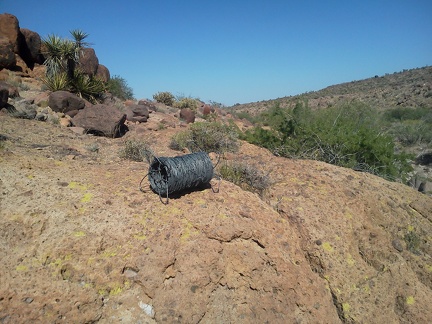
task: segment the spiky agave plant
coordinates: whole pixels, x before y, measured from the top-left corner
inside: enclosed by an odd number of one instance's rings
[[[80,48],[86,47],[92,44],[89,43],[84,41],[89,35],[89,34],[79,29],[73,29],[75,30],[71,30],[70,33],[72,36],[74,40],[77,47]]]
[[[69,90],[69,80],[67,75],[65,72],[61,72],[53,75],[47,75],[46,77],[42,78],[42,80],[49,90],[53,91],[68,90]]]
[[[44,63],[47,68],[47,76],[52,76],[63,72],[67,73],[68,78],[72,78],[75,67],[79,57],[79,52],[77,47],[75,43],[69,40],[60,38],[59,36],[52,34],[42,41],[46,49],[45,56],[47,57]]]
[[[105,87],[104,82],[96,78],[91,77],[85,74],[78,69],[74,70],[74,75],[71,81],[70,86],[71,91],[78,95],[78,96],[87,100],[91,102],[96,103],[98,97],[105,91]]]

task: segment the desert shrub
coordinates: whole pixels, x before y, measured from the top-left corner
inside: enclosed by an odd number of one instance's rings
[[[195,123],[191,125],[189,130],[178,133],[171,139],[170,147],[173,149],[180,150],[187,148],[193,152],[198,151],[215,152],[220,153],[237,151],[238,147],[238,130],[232,125],[225,124],[218,122],[202,122],[198,123]]]
[[[417,120],[427,119],[432,115],[432,111],[430,108],[420,107],[413,108],[401,107],[390,109],[384,112],[383,117],[385,121],[395,122],[396,121]]]
[[[160,103],[162,103],[168,106],[173,106],[175,97],[174,96],[172,93],[168,92],[159,92],[153,95],[153,99]]]
[[[181,109],[185,108],[189,108],[194,111],[196,112],[199,105],[200,104],[198,100],[193,98],[185,97],[179,100],[174,102],[173,105],[175,107]]]
[[[406,242],[407,249],[411,252],[418,255],[420,252],[421,239],[419,235],[415,232],[412,230],[413,231],[409,231],[404,237],[404,241]]]
[[[182,131],[177,133],[172,136],[169,146],[172,150],[180,151],[186,148],[192,144],[191,133],[189,130],[185,130],[187,131]]]
[[[133,89],[132,88],[128,86],[127,81],[119,76],[116,75],[111,78],[110,79],[107,83],[107,90],[116,97],[122,100],[134,99]]]
[[[142,141],[132,140],[127,140],[125,143],[124,147],[120,151],[120,157],[124,159],[141,162],[146,160],[148,156],[150,151],[148,143]]]
[[[237,117],[239,119],[243,119],[247,120],[252,123],[255,123],[256,121],[256,119],[249,113],[245,111],[241,111],[241,112],[234,113],[235,117]]]
[[[265,192],[271,185],[271,181],[269,175],[254,167],[248,164],[236,162],[232,162],[223,164],[219,169],[220,174],[222,178],[235,184],[246,190],[257,193],[262,196]]]
[[[244,138],[252,143],[268,148],[275,154],[286,157],[318,160],[337,165],[375,174],[391,180],[401,179],[405,181],[408,173],[411,169],[407,156],[403,154],[396,154],[394,142],[392,138],[382,132],[382,126],[379,122],[378,115],[369,107],[361,103],[351,102],[351,103],[315,111],[310,110],[305,104],[301,103],[292,109],[283,109],[276,107],[266,113],[262,119],[268,123],[269,129],[256,128],[243,134]]]
[[[404,146],[409,146],[421,143],[422,144],[432,144],[432,109],[423,107],[411,108],[398,107],[386,111],[383,115],[383,120],[387,126],[387,131],[396,141]]]

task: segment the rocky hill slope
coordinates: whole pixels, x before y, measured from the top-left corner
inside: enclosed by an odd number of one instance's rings
[[[247,112],[254,115],[278,104],[282,107],[294,107],[298,101],[307,100],[310,107],[314,109],[323,108],[343,102],[352,100],[356,100],[364,102],[374,108],[380,110],[397,107],[432,107],[432,67],[428,66],[422,68],[412,69],[381,76],[376,76],[362,80],[348,82],[330,86],[318,91],[309,92],[302,94],[265,101],[256,102],[236,105],[229,108],[236,112]]]
[[[314,161],[291,160],[272,156],[268,151],[243,142],[238,154],[230,154],[229,159],[244,161],[269,173],[273,183],[264,199],[222,179],[219,194],[207,188],[185,192],[171,199],[168,205],[162,204],[158,195],[149,190],[139,191],[138,184],[149,168],[146,163],[121,159],[118,153],[127,139],[148,140],[160,156],[179,155],[168,146],[172,134],[184,128],[174,123],[172,127],[152,128],[145,124],[134,125],[125,137],[115,139],[76,134],[69,128],[33,120],[17,119],[3,113],[0,118],[0,319],[2,323],[48,322],[53,323],[157,323],[162,322],[175,323],[381,323],[385,322],[418,323],[432,322],[430,303],[432,299],[432,199],[402,184],[388,182],[375,176]]]

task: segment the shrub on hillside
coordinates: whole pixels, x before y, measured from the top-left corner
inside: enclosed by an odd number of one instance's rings
[[[135,98],[134,97],[133,90],[128,85],[125,79],[124,79],[119,76],[115,76],[111,78],[110,79],[107,84],[107,90],[116,97],[122,100],[126,100]]]
[[[283,109],[276,107],[268,112],[263,118],[271,128],[267,130],[257,127],[243,135],[245,139],[251,142],[268,148],[278,155],[293,158],[314,159],[341,166],[372,173],[392,180],[399,179],[406,180],[407,174],[411,169],[406,155],[396,154],[393,139],[389,136],[382,133],[377,114],[367,106],[361,103],[352,102],[344,105],[313,111],[304,104],[299,104],[293,109]]]
[[[257,193],[262,197],[265,192],[270,186],[271,182],[269,175],[254,167],[248,164],[236,162],[232,162],[223,164],[219,169],[220,174],[223,179],[232,182],[237,185],[246,190]]]
[[[226,152],[235,152],[238,148],[238,132],[234,126],[225,124],[218,122],[202,122],[198,123],[195,123],[191,125],[189,130],[178,133],[172,137],[170,145],[171,149],[180,150],[186,148],[193,152],[200,151],[223,153]]]
[[[193,98],[184,97],[179,100],[174,102],[173,105],[175,107],[181,109],[185,108],[189,108],[193,111],[196,112],[199,105],[200,104],[198,100]]]
[[[160,103],[162,103],[168,106],[173,106],[175,97],[174,96],[172,93],[168,92],[159,92],[153,95],[153,99]]]
[[[126,141],[124,146],[125,147],[120,150],[120,157],[124,159],[141,162],[146,160],[149,155],[150,150],[149,147],[148,143],[140,141],[134,140],[129,140],[127,141]]]
[[[383,115],[383,120],[387,125],[388,133],[395,138],[395,140],[404,146],[411,146],[419,143],[428,145],[432,144],[432,109],[423,107],[412,108],[398,107],[386,111]]]

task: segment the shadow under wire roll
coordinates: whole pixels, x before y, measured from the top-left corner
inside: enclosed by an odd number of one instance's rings
[[[151,188],[160,195],[167,196],[175,192],[200,186],[209,183],[213,176],[213,166],[209,156],[206,152],[198,152],[176,157],[155,157],[150,165],[148,175]]]

